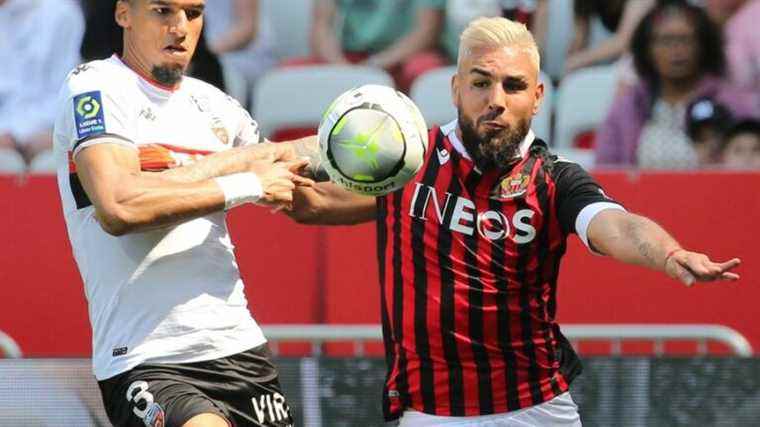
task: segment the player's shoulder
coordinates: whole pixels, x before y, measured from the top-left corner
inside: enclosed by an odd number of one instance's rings
[[[211,102],[213,105],[231,108],[243,108],[240,102],[217,87],[205,81],[189,76],[184,77],[183,85],[188,92],[193,96],[203,98]]]
[[[547,170],[553,181],[557,182],[561,180],[566,181],[570,181],[588,176],[588,172],[584,168],[584,167],[575,161],[564,156],[552,150],[547,143],[537,138],[536,141],[532,144],[531,149],[534,153],[540,157],[543,163],[545,170]]]
[[[125,68],[116,57],[111,57],[106,59],[94,60],[80,64],[70,71],[65,80],[63,90],[71,94],[76,94],[84,91],[93,90],[108,90],[123,87],[125,82],[124,79],[129,77],[129,73],[125,73]]]
[[[222,100],[226,102],[233,102],[233,98],[228,95],[217,87],[200,79],[189,76],[185,76],[183,79],[183,85],[192,95],[201,95],[214,100]]]

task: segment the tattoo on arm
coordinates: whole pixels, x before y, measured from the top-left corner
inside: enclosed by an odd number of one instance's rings
[[[670,236],[658,225],[652,221],[643,217],[633,216],[626,224],[624,228],[625,237],[629,239],[635,248],[640,258],[642,263],[652,268],[657,269],[662,265],[662,260],[665,256],[665,252],[664,248],[669,245],[672,246],[678,243]]]
[[[655,266],[657,265],[657,249],[646,238],[646,234],[643,229],[648,225],[640,218],[633,218],[626,224],[625,231],[627,237],[631,239],[639,254],[648,265]]]

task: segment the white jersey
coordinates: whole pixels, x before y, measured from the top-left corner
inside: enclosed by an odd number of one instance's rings
[[[249,312],[223,211],[160,230],[115,237],[104,232],[94,217],[94,210],[77,177],[72,158],[85,147],[103,142],[106,136],[138,151],[143,170],[160,170],[192,162],[196,157],[259,141],[258,126],[237,102],[212,86],[192,78],[184,77],[179,88],[173,92],[137,74],[114,55],[109,59],[87,63],[71,72],[59,96],[59,114],[55,123],[54,139],[58,181],[69,237],[85,288],[93,334],[93,369],[98,380],[108,379],[141,363],[186,363],[225,357],[265,343],[265,338]]]

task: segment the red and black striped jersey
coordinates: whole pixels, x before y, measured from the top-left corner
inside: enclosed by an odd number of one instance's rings
[[[448,126],[448,136],[437,127],[430,131],[431,148],[418,175],[401,190],[378,198],[378,252],[380,268],[382,321],[388,367],[384,399],[385,418],[396,419],[405,408],[441,416],[472,416],[507,412],[542,403],[568,390],[569,382],[580,369],[577,357],[555,322],[558,271],[568,235],[575,232],[576,219],[584,208],[598,202],[610,203],[599,186],[579,165],[551,156],[543,141],[534,140],[526,154],[507,171],[481,172],[452,145],[453,126]]]

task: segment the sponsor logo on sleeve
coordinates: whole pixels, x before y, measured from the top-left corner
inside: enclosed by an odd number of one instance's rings
[[[92,91],[75,96],[73,100],[74,115],[78,138],[81,139],[92,136],[102,134],[106,132],[103,108],[100,91]]]

